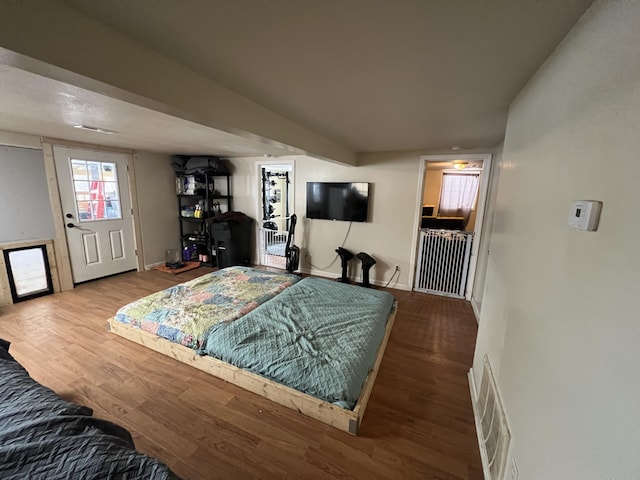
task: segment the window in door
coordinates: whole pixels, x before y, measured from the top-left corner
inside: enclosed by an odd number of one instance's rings
[[[79,222],[85,222],[91,221],[122,218],[117,175],[117,168],[116,163],[71,159],[74,184],[74,192]]]

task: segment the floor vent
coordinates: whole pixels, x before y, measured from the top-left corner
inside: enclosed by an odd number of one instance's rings
[[[488,480],[500,480],[504,478],[504,474],[511,437],[503,407],[488,358],[485,354],[480,389],[477,393],[471,371],[469,376],[474,398],[474,412],[476,419],[476,425],[485,476]]]

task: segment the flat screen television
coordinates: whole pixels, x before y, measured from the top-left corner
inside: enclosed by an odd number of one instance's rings
[[[355,183],[320,182],[307,182],[306,215],[307,219],[321,219],[360,222],[367,222],[368,213],[369,184],[361,182]]]

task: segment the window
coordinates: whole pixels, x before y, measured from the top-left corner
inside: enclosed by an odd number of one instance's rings
[[[14,303],[49,294],[53,292],[50,269],[45,245],[39,246],[4,250],[4,254],[11,292]]]
[[[122,219],[121,212],[116,163],[72,159],[72,168],[74,183],[74,191],[79,222],[110,219]]]
[[[439,207],[438,212],[438,216],[463,216],[467,220],[475,205],[479,184],[479,174],[464,174],[444,173],[443,175]]]

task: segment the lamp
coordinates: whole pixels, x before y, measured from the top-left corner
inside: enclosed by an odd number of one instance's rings
[[[461,160],[456,160],[452,162],[454,168],[458,170],[461,170],[467,168],[469,164],[468,162]]]

